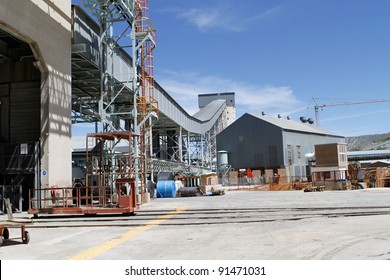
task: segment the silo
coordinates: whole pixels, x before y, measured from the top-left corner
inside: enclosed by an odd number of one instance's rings
[[[218,169],[219,169],[223,166],[229,165],[228,164],[228,152],[224,150],[222,150],[217,152],[217,159]]]

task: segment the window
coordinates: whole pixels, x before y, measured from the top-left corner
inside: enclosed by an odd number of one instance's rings
[[[342,144],[340,145],[339,146],[340,153],[346,153],[347,151],[347,146]]]
[[[342,144],[340,144],[339,147],[339,166],[342,166],[343,167],[347,165],[347,146]]]
[[[287,156],[288,164],[291,165],[292,165],[293,160],[291,159],[293,159],[292,156],[292,147],[291,145],[287,145]]]
[[[300,160],[301,156],[301,146],[299,145],[296,146],[297,152],[297,158],[299,158]]]
[[[345,164],[347,161],[347,155],[345,154],[340,154],[340,165]]]

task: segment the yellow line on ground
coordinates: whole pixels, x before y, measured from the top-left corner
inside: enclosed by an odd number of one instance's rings
[[[182,212],[186,211],[187,207],[179,207],[174,211],[167,214],[161,216],[156,219],[151,221],[144,226],[141,226],[134,229],[123,234],[117,238],[110,240],[76,255],[72,256],[69,260],[85,260],[92,259],[101,254],[109,250],[130,239],[138,235],[151,228],[156,226],[169,219]]]

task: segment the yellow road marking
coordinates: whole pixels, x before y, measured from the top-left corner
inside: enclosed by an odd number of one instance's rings
[[[185,211],[189,207],[180,207],[176,209],[176,210],[151,221],[144,226],[141,226],[134,229],[123,234],[117,238],[108,241],[101,244],[69,258],[69,260],[85,260],[92,259],[101,254],[136,236],[153,227],[156,226],[178,214]]]

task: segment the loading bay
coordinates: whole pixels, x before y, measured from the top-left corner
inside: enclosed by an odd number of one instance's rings
[[[30,243],[24,244],[17,236],[21,234],[17,228],[10,228],[10,240],[5,240],[0,250],[0,260],[181,260],[252,260],[256,259],[271,260],[390,260],[390,188],[347,191],[329,191],[308,193],[301,191],[229,191],[221,196],[154,199],[144,205],[132,216],[113,215],[81,216],[66,216],[50,215],[34,217],[25,213],[15,213],[13,218],[24,222],[31,238]],[[7,221],[7,214],[0,216],[2,222]]]

